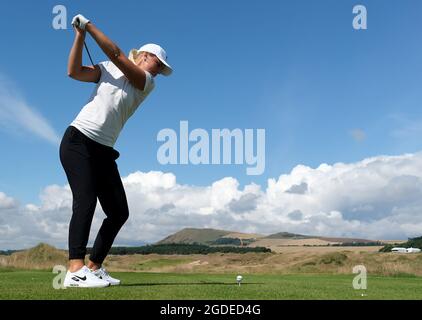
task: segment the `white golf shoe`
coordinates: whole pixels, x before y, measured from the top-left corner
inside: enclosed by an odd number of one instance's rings
[[[67,288],[71,287],[90,288],[101,288],[110,286],[109,282],[101,279],[92,273],[88,267],[84,266],[79,271],[73,272],[67,271],[67,273],[63,285]]]
[[[105,268],[102,267],[96,270],[92,270],[90,271],[100,279],[105,280],[110,283],[110,285],[114,286],[116,285],[120,285],[120,283],[121,281],[110,276],[108,272],[107,272]]]

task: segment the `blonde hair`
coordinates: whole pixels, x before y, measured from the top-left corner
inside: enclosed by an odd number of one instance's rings
[[[135,63],[136,59],[138,56],[138,51],[137,49],[134,49],[130,50],[128,57],[128,59],[134,63]]]
[[[131,50],[130,51],[128,57],[129,60],[136,64],[136,60],[141,54],[147,52],[145,51],[138,51],[137,49],[133,49]]]

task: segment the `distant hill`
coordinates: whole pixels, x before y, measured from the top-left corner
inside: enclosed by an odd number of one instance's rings
[[[45,243],[41,243],[36,246],[27,250],[24,250],[13,253],[5,258],[2,264],[4,266],[12,266],[17,268],[30,269],[49,269],[53,265],[67,265],[68,260],[67,257],[67,252],[64,250],[57,249]]]
[[[272,234],[261,239],[295,239],[299,240],[302,239],[317,239],[331,243],[372,243],[375,241],[373,240],[354,238],[330,237],[318,236],[314,236],[297,234],[286,232],[281,232],[279,233]]]
[[[331,245],[354,244],[370,244],[376,242],[372,240],[353,238],[327,237],[319,236],[305,235],[286,232],[281,232],[268,235],[252,234],[206,228],[202,229],[198,228],[185,228],[157,242],[156,244],[168,244],[173,243],[192,244],[196,243],[201,244],[213,245],[226,244],[236,245],[236,243],[244,245],[272,247],[274,246],[287,245],[296,245],[300,246],[307,245]]]
[[[213,242],[220,238],[221,238],[233,232],[228,231],[206,228],[202,229],[192,228],[185,228],[180,231],[168,236],[165,238],[157,242],[156,244],[163,244],[176,243],[191,244],[195,243],[206,244]]]
[[[263,237],[263,239],[302,239],[317,238],[313,236],[308,236],[297,234],[286,232],[281,232],[273,234]]]
[[[265,247],[277,252],[282,248],[289,246],[335,246],[384,245],[385,243],[375,244],[376,241],[363,239],[351,238],[337,238],[318,236],[312,236],[285,232],[281,232],[268,235],[264,235],[206,228],[185,228],[155,243],[156,245],[167,244],[202,244],[212,246],[258,247]],[[52,263],[57,264],[67,264],[67,251],[57,249],[47,244],[41,243],[35,247],[17,252],[11,251],[3,251],[3,255],[0,256],[0,266],[7,266],[8,264],[24,268],[42,268],[51,266]],[[122,250],[132,250],[132,247],[114,248],[118,253]],[[419,242],[411,244],[415,247],[419,247]]]
[[[229,238],[246,239],[259,239],[265,237],[265,235],[252,233],[245,233],[237,232],[233,232],[224,236],[223,238]]]
[[[339,238],[327,237],[316,237],[319,239],[330,242],[349,243],[363,243],[361,244],[368,243],[373,243],[378,241],[356,238],[345,238],[337,237]]]

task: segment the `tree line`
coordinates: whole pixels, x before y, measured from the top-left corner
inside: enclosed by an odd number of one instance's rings
[[[231,246],[215,247],[197,243],[191,244],[169,243],[171,244],[158,244],[148,245],[136,247],[112,247],[109,252],[109,254],[118,255],[143,254],[179,254],[183,255],[194,254],[227,253],[237,253],[260,252],[271,252],[271,249],[263,247],[237,247]],[[91,253],[92,248],[87,248],[88,253]]]

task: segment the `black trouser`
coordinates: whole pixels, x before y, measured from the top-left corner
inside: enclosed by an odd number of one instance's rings
[[[90,260],[95,263],[101,264],[107,255],[117,234],[129,216],[128,206],[125,192],[115,160],[119,157],[119,152],[112,148],[96,142],[86,136],[75,127],[69,125],[62,139],[60,146],[60,160],[67,176],[73,196],[72,215],[69,228],[69,259],[84,259],[92,221],[97,202],[97,197],[106,216],[95,240]]]

